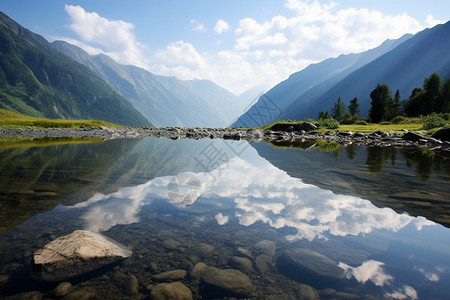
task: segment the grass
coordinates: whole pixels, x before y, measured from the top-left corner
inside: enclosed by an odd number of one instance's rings
[[[22,114],[3,109],[0,109],[0,128],[21,128],[25,127],[27,128],[31,127],[36,128],[78,128],[81,126],[93,126],[97,127],[101,126],[112,127],[121,127],[114,124],[99,120],[76,120],[54,119],[39,118],[27,116]]]
[[[438,130],[443,127],[434,128],[429,130],[424,129],[423,118],[410,118],[402,117],[400,121],[395,123],[391,122],[384,122],[380,124],[369,123],[365,124],[342,124],[336,129],[330,129],[321,127],[314,132],[323,133],[330,131],[348,131],[366,133],[372,133],[378,131],[390,132],[402,134],[404,130],[413,131],[426,131],[426,134],[430,135]],[[304,122],[302,121],[279,120],[269,124],[264,125],[259,129],[270,129],[273,125],[278,124],[300,124]],[[442,127],[450,126],[450,121],[446,121],[446,124]],[[313,122],[316,124],[318,123],[315,121]]]
[[[24,147],[40,147],[60,145],[70,144],[93,143],[103,142],[103,138],[89,138],[89,139],[78,137],[60,137],[56,138],[38,137],[40,138],[32,137],[14,137],[12,138],[0,138],[0,150],[11,148]]]

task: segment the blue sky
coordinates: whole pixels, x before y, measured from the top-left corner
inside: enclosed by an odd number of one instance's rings
[[[385,40],[398,38],[406,33],[415,33],[424,29],[450,20],[450,5],[448,0],[413,1],[388,0],[340,0],[332,1],[298,0],[230,0],[226,1],[204,0],[181,1],[169,0],[117,0],[75,1],[45,0],[41,1],[25,0],[1,0],[0,9],[23,26],[43,36],[50,41],[65,40],[83,48],[91,54],[105,53],[120,63],[137,65],[157,74],[175,76],[181,79],[209,79],[237,94],[255,87],[267,89],[310,64],[343,54],[360,52],[376,47]]]

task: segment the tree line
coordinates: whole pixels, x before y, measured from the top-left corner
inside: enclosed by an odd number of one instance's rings
[[[375,123],[386,121],[390,121],[399,116],[416,117],[421,115],[425,116],[434,113],[450,113],[450,79],[443,81],[439,74],[435,73],[424,79],[423,88],[414,88],[407,100],[401,100],[399,90],[397,90],[392,98],[392,92],[387,84],[378,84],[375,89],[371,91],[370,95],[371,101],[368,116],[368,121]],[[361,119],[359,115],[359,103],[356,97],[352,99],[347,107],[340,97],[331,109],[331,113],[321,111],[319,114],[319,120],[328,119],[332,118],[342,123],[353,123]]]

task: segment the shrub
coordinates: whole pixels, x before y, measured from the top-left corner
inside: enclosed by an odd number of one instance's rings
[[[391,122],[387,121],[383,121],[383,122],[378,123],[381,125],[391,125]]]
[[[434,113],[433,113],[423,118],[423,128],[427,130],[435,128],[444,126],[446,125],[446,121],[438,115]]]
[[[368,125],[367,121],[363,120],[359,120],[355,123],[358,125]]]
[[[444,114],[440,114],[440,115],[444,120],[449,121],[450,121],[450,113],[442,113]]]
[[[392,124],[401,124],[405,122],[406,120],[406,118],[402,116],[398,116],[393,119],[391,121]]]
[[[335,129],[339,128],[340,123],[336,120],[332,119],[322,119],[320,120],[319,121],[319,125],[320,127],[324,127],[328,129]]]

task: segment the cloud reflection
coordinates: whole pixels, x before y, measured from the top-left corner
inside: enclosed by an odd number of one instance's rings
[[[393,277],[385,273],[382,267],[384,264],[381,262],[373,260],[368,260],[358,267],[352,267],[344,263],[339,263],[339,267],[343,268],[348,279],[349,278],[354,277],[358,282],[365,283],[369,280],[378,286],[383,286],[393,280]]]
[[[413,287],[406,285],[401,288],[391,293],[388,293],[387,296],[394,299],[418,299],[418,295],[416,290]]]
[[[265,160],[261,158],[252,163],[238,157],[227,163],[227,168],[220,168],[210,173],[181,173],[176,176],[159,177],[141,185],[123,188],[109,195],[97,194],[85,202],[78,204],[74,207],[86,209],[82,217],[86,223],[86,228],[95,231],[105,231],[117,224],[128,224],[139,221],[138,213],[143,205],[148,205],[154,198],[167,199],[182,209],[195,204],[198,198],[211,199],[212,210],[218,223],[223,226],[229,219],[221,214],[221,201],[216,201],[217,198],[230,199],[235,205],[235,216],[241,225],[248,226],[258,222],[264,222],[275,228],[290,227],[296,229],[296,233],[288,236],[288,240],[306,239],[311,241],[317,238],[326,239],[328,235],[339,236],[366,234],[378,229],[397,231],[413,222],[418,230],[433,223],[423,218],[414,218],[405,214],[398,214],[390,208],[378,208],[369,201],[351,196],[337,195],[331,192],[303,182],[278,169]]]

